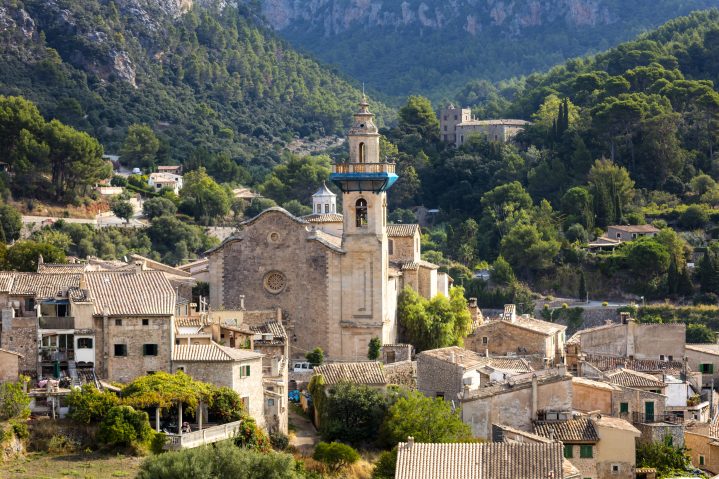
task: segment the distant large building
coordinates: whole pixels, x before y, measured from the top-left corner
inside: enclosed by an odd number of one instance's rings
[[[485,134],[490,141],[509,142],[530,123],[524,120],[512,119],[478,120],[471,117],[471,109],[467,108],[456,108],[452,103],[448,107],[440,111],[440,131],[441,139],[445,142],[453,143],[457,146],[463,145],[470,135],[476,133]]]

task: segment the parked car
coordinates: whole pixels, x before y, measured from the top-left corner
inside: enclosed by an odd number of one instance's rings
[[[293,368],[293,372],[310,372],[313,370],[313,366],[311,363],[307,362],[296,362]]]
[[[141,169],[137,167],[136,167],[132,169],[132,174],[141,174]]]

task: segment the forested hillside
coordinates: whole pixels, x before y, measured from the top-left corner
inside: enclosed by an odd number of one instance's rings
[[[0,7],[0,94],[24,96],[37,104],[45,118],[56,118],[99,139],[110,153],[117,152],[130,124],[147,124],[160,136],[159,161],[180,162],[195,152],[223,152],[236,161],[252,168],[259,179],[280,157],[273,149],[298,136],[311,138],[342,133],[361,93],[343,80],[274,36],[247,7],[224,6],[228,3],[209,0],[193,6],[193,2],[170,0],[83,0],[13,0]],[[381,105],[373,105],[376,111],[387,113]]]
[[[518,137],[518,145],[494,144],[479,134],[457,150],[440,144],[437,118],[428,100],[414,97],[400,110],[398,127],[384,131],[396,148],[401,178],[389,198],[393,206],[406,207],[419,203],[442,209],[444,226],[427,232],[424,250],[429,260],[450,265],[453,260],[470,267],[492,261],[506,283],[516,276],[539,290],[582,296],[577,285],[586,284],[591,293],[606,295],[638,294],[649,298],[690,297],[698,290],[705,294],[719,293],[719,245],[717,235],[719,197],[717,145],[719,141],[719,94],[715,88],[719,73],[719,11],[712,10],[671,21],[662,28],[596,56],[571,61],[544,74],[534,74],[513,85],[513,97],[499,99],[494,106],[502,114],[533,120],[533,125]],[[604,233],[607,225],[652,223],[662,231],[656,238],[634,242],[610,252],[588,252],[583,245]],[[474,291],[497,305],[517,291],[509,290],[491,295]],[[694,275],[685,265],[703,258],[700,274]],[[458,269],[452,277],[463,278]]]
[[[450,97],[453,91],[471,79],[501,80],[545,69],[571,58],[604,50],[690,11],[719,5],[718,0],[555,0],[502,2],[470,0],[424,0],[359,2],[346,0],[321,0],[309,2],[286,0],[261,0],[262,10],[269,23],[296,46],[300,46],[324,61],[337,66],[352,77],[366,81],[376,94],[401,98],[411,94],[423,94],[435,101]]]

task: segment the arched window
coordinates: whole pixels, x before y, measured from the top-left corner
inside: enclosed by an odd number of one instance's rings
[[[365,227],[368,223],[368,214],[367,203],[365,199],[360,198],[356,202],[356,227]]]
[[[393,249],[394,243],[392,239],[389,239],[388,242],[388,253],[389,255],[393,255]]]
[[[359,151],[358,162],[361,163],[365,163],[365,158],[366,152],[365,143],[361,142],[358,147]]]

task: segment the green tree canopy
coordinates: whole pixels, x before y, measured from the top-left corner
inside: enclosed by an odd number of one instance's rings
[[[302,157],[288,154],[283,157],[283,163],[275,167],[259,188],[263,194],[280,204],[295,200],[305,205],[311,203],[311,195],[328,179],[331,172],[331,160],[327,155],[315,156],[306,156]]]
[[[173,216],[177,211],[177,206],[169,199],[162,197],[154,197],[146,200],[143,204],[143,212],[144,216],[151,220],[157,217],[166,215]]]
[[[458,442],[471,437],[471,430],[461,419],[458,411],[453,411],[450,402],[440,398],[429,398],[418,392],[412,391],[404,397],[400,397],[389,409],[387,416],[382,426],[381,434],[388,445],[393,446],[400,442],[405,442],[409,436],[414,437],[416,442],[429,443]]]
[[[0,233],[2,236],[0,240],[5,243],[9,243],[18,239],[19,239],[23,224],[22,221],[22,216],[18,210],[7,204],[2,204],[0,207]]]
[[[320,428],[323,439],[330,441],[337,440],[352,444],[360,444],[373,442],[387,411],[388,401],[383,392],[368,386],[349,383],[341,383],[333,387],[325,386],[327,397],[322,400]]]
[[[140,124],[133,124],[128,127],[127,134],[120,150],[120,158],[122,163],[130,167],[136,167],[150,169],[154,167],[157,154],[160,146],[160,142],[153,131],[148,125]]]
[[[196,408],[201,399],[207,403],[211,400],[213,391],[211,385],[193,379],[181,371],[172,374],[162,371],[158,371],[154,374],[139,377],[123,388],[121,395],[125,404],[139,408],[159,407],[164,409],[175,405],[181,402],[192,410]]]
[[[183,178],[183,187],[180,192],[180,211],[194,217],[200,224],[207,225],[213,224],[218,220],[223,219],[229,212],[231,202],[230,196],[226,190],[218,184],[209,176],[204,168],[199,169],[185,174]]]
[[[414,345],[418,352],[423,350],[439,348],[454,345],[461,345],[471,326],[471,318],[464,296],[464,289],[460,287],[454,287],[450,292],[450,298],[438,295],[431,299],[425,299],[410,287],[405,287],[398,297],[398,319],[408,342]]]

